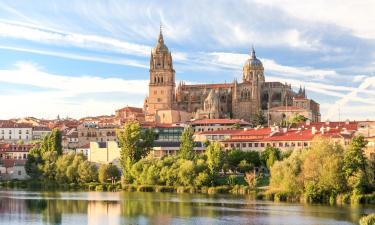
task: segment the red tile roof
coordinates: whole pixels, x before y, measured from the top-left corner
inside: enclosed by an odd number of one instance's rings
[[[251,124],[243,120],[237,119],[200,119],[198,120],[193,121],[190,123],[194,125],[199,124],[234,124],[238,123],[242,125],[249,125]]]
[[[234,134],[239,133],[243,131],[242,129],[235,129],[233,130],[223,130],[209,131],[205,131],[199,132],[199,134],[212,135],[219,135],[230,134]]]
[[[305,111],[305,109],[300,107],[294,106],[280,106],[276,107],[270,108],[270,111]]]
[[[136,112],[134,113],[143,113],[143,109],[141,108],[136,107],[132,107],[126,106],[126,107],[116,110],[116,112],[119,111]]]
[[[233,83],[224,83],[222,84],[196,84],[186,85],[186,84],[182,87],[191,88],[231,88],[233,85]]]

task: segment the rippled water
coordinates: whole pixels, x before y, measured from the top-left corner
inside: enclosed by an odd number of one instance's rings
[[[0,224],[70,224],[74,225],[87,224],[170,224],[245,224],[264,225],[268,224],[275,225],[321,225],[356,224],[361,216],[375,211],[375,206],[332,206],[284,203],[278,203],[263,201],[258,201],[242,196],[232,196],[228,195],[214,196],[195,194],[151,193],[131,193],[123,192],[119,193],[105,192],[40,192],[18,191],[0,191]]]

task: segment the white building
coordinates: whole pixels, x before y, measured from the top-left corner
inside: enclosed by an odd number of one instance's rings
[[[28,124],[15,123],[11,122],[8,122],[4,123],[0,123],[0,141],[2,142],[13,143],[21,141],[27,143],[32,140],[33,134],[33,130],[32,125]]]

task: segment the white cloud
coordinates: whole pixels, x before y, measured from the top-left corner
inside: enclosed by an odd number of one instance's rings
[[[54,117],[58,114],[78,117],[88,115],[109,114],[113,113],[116,108],[128,104],[133,104],[139,106],[142,104],[142,99],[137,99],[133,96],[145,96],[147,92],[147,87],[148,81],[144,80],[127,80],[116,78],[103,78],[95,76],[77,76],[73,77],[46,73],[36,66],[29,63],[18,63],[15,69],[4,70],[0,70],[0,82],[22,85],[27,85],[42,88],[42,90],[34,90],[22,89],[0,95],[0,101],[7,106],[0,109],[0,115],[3,117],[11,117],[32,115],[42,117]],[[78,99],[80,95],[85,94],[116,93],[122,93],[124,97],[123,101],[108,99],[100,99],[90,98],[87,100]]]
[[[144,56],[149,55],[151,50],[151,46],[141,45],[119,40],[113,38],[94,35],[88,35],[58,31],[42,27],[28,26],[30,25],[0,22],[0,36],[11,38],[14,38],[39,42],[47,44],[53,44],[61,46],[74,46],[82,48],[105,50],[113,52],[119,52],[125,54]]]
[[[286,12],[293,17],[312,22],[317,22],[327,24],[333,24],[353,31],[355,35],[364,38],[368,38],[375,39],[375,16],[374,18],[375,1],[371,0],[363,0],[359,1],[347,0],[316,0],[312,1],[290,0],[254,0],[257,3],[279,8]]]

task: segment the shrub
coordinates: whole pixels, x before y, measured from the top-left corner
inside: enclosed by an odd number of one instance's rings
[[[155,187],[151,185],[140,185],[139,187],[138,185],[137,191],[142,192],[153,192],[155,189]]]
[[[158,186],[155,188],[155,192],[174,192],[175,190],[175,188],[171,186]]]
[[[104,186],[100,184],[95,187],[95,191],[104,191]]]
[[[375,213],[371,213],[373,214],[370,214],[361,218],[359,222],[360,225],[374,225],[375,223]]]
[[[99,180],[101,183],[105,183],[110,182],[112,177],[116,180],[119,180],[120,176],[121,175],[119,170],[115,165],[111,164],[104,164],[100,167],[99,172]]]

